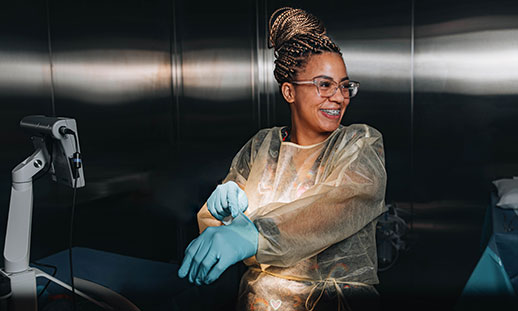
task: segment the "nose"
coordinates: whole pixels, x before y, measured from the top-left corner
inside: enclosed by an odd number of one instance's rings
[[[345,103],[346,100],[349,100],[349,98],[345,98],[339,88],[337,88],[334,94],[330,97],[329,96],[329,100],[342,104]]]

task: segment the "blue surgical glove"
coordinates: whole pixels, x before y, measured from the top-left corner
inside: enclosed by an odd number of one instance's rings
[[[179,278],[185,278],[189,273],[189,281],[201,285],[202,283],[209,284],[216,280],[228,267],[240,261],[250,257],[256,254],[258,245],[258,232],[255,226],[248,217],[240,212],[230,225],[226,225],[215,227],[209,227],[197,238],[190,243],[186,250],[183,262],[178,272]]]
[[[207,201],[207,206],[210,213],[217,219],[221,221],[226,217],[231,215],[233,218],[237,217],[238,213],[246,211],[248,207],[248,200],[244,191],[233,181],[217,186]]]

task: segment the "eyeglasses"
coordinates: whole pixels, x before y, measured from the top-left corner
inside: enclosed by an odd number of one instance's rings
[[[336,92],[340,88],[341,93],[346,99],[355,97],[357,95],[360,83],[356,81],[343,82],[339,84],[333,80],[330,79],[317,77],[310,81],[292,81],[291,83],[299,85],[306,84],[311,84],[315,85],[317,89],[317,93],[322,97],[332,97]]]

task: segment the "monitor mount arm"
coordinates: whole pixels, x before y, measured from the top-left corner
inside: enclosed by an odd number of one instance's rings
[[[4,253],[5,272],[10,273],[15,273],[27,270],[29,267],[31,228],[32,219],[33,197],[33,191],[32,178],[48,164],[50,157],[44,142],[42,138],[37,137],[33,138],[36,149],[34,153],[14,168],[12,172],[12,180],[11,195]]]
[[[10,311],[37,311],[37,300],[36,277],[44,277],[66,288],[71,289],[68,285],[37,269],[29,266],[33,201],[33,177],[48,165],[54,181],[73,187],[83,187],[85,183],[79,153],[79,146],[76,123],[74,119],[39,116],[29,116],[22,119],[20,123],[21,127],[29,131],[35,148],[34,153],[15,167],[12,171],[12,184],[4,252],[4,261],[5,267],[1,273],[10,279],[11,293]],[[99,302],[78,290],[74,292],[107,310],[114,309],[103,303]],[[47,147],[46,139],[53,139],[52,157]]]

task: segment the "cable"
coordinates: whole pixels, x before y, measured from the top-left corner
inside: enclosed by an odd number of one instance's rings
[[[75,144],[75,148],[76,152],[74,153],[70,163],[72,169],[73,177],[75,180],[79,178],[79,174],[78,170],[81,168],[82,164],[81,156],[79,152],[79,145],[77,135],[74,131],[64,126],[63,126],[59,128],[59,133],[62,135],[73,135]],[[75,185],[74,188],[78,188]]]
[[[78,140],[77,136],[75,132],[69,129],[66,130],[69,130],[64,132],[69,133],[73,135],[75,144],[75,148],[77,153],[79,152]]]
[[[56,275],[57,271],[57,267],[52,265],[46,264],[41,263],[33,261],[32,264],[35,265],[49,268],[53,269],[53,270],[52,276],[54,277]],[[47,289],[51,282],[51,280],[48,280],[46,284],[37,297],[40,298]]]
[[[399,258],[399,250],[393,242],[391,242],[392,246],[395,251],[395,255],[394,255],[392,260],[391,261],[387,266],[383,267],[378,267],[378,271],[380,272],[384,272],[388,270],[394,266],[396,262]]]
[[[72,168],[74,171],[74,177],[73,198],[72,203],[70,224],[69,239],[69,255],[70,275],[72,291],[72,296],[73,310],[76,311],[76,305],[75,288],[73,272],[73,257],[72,253],[73,239],[73,229],[74,223],[75,207],[77,191],[77,184],[79,176],[76,174],[78,169],[80,168],[81,162],[78,145],[78,141],[77,136],[75,132],[67,128],[63,129],[64,134],[69,134],[73,135],[75,143],[75,147],[76,151],[74,154],[74,165]]]
[[[395,203],[387,204],[388,211],[385,213],[383,218],[378,221],[376,236],[377,241],[378,255],[381,253],[384,260],[379,260],[378,272],[383,272],[389,270],[394,266],[400,255],[400,251],[406,251],[408,248],[405,242],[402,238],[409,230],[408,225],[405,220],[398,216],[398,211]],[[386,266],[382,266],[381,263],[388,263]],[[390,250],[386,249],[390,246]],[[384,247],[380,249],[381,245]]]
[[[74,286],[73,267],[72,250],[73,234],[73,229],[74,221],[75,207],[77,188],[77,182],[78,178],[75,178],[74,183],[73,196],[71,212],[70,226],[69,237],[69,257],[70,273],[72,292],[72,296],[73,310],[75,311],[76,309],[75,284]]]

